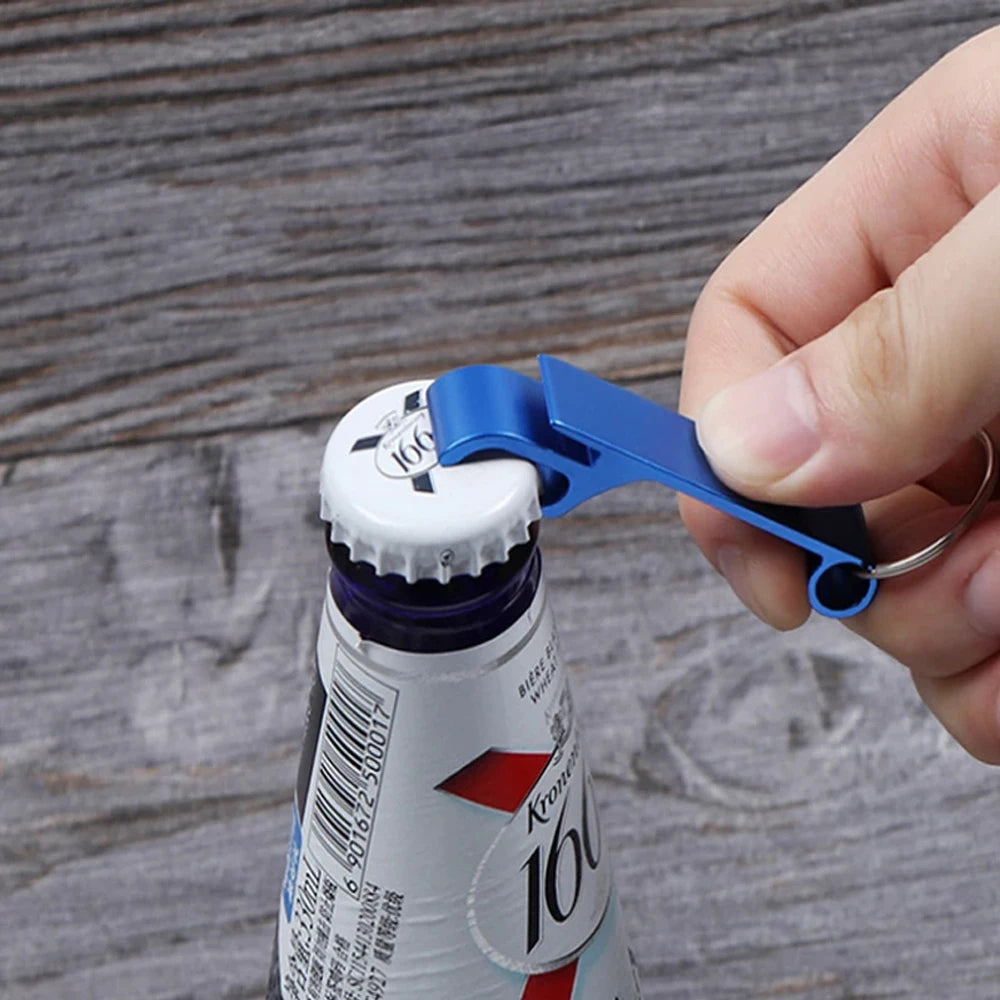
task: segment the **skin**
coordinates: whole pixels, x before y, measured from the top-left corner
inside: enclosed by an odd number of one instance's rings
[[[956,521],[983,474],[982,448],[970,439],[981,426],[1000,444],[1000,27],[975,37],[945,57],[885,108],[858,136],[739,245],[712,276],[696,305],[689,328],[680,409],[697,420],[699,439],[719,477],[749,497],[785,503],[816,505],[863,502],[878,559],[893,559],[921,547]],[[847,625],[909,667],[921,697],[951,733],[974,757],[1000,764],[1000,503],[995,499],[970,531],[930,566],[882,585],[873,605]],[[697,543],[751,611],[779,629],[795,628],[808,616],[802,556],[796,549],[687,498],[681,498],[681,515]]]

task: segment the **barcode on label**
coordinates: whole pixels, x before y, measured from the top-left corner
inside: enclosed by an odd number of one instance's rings
[[[397,692],[372,677],[344,664],[338,655],[334,663],[321,729],[316,764],[315,788],[309,826],[309,847],[340,886],[356,899],[360,895],[374,825],[377,802],[382,783]]]

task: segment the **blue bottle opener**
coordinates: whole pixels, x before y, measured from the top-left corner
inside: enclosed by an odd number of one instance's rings
[[[502,367],[486,365],[456,369],[438,378],[428,390],[428,403],[440,462],[445,466],[499,452],[530,460],[540,472],[542,513],[558,518],[589,498],[626,483],[643,480],[657,481],[796,545],[807,551],[809,566],[808,594],[811,606],[823,615],[842,619],[862,611],[874,597],[878,581],[858,575],[872,566],[863,515],[860,506],[805,508],[754,502],[732,491],[714,474],[697,441],[691,420],[551,356],[539,356],[541,382]]]

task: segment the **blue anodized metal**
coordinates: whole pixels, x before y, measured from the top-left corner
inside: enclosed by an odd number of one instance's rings
[[[540,473],[542,513],[557,518],[590,497],[630,482],[652,479],[805,549],[809,563],[808,597],[814,609],[825,615],[842,619],[862,611],[874,597],[878,582],[860,577],[856,571],[872,565],[861,507],[803,508],[754,502],[732,491],[715,475],[697,442],[693,421],[549,355],[539,356],[541,382],[502,367],[486,365],[456,369],[435,380],[427,394],[439,459],[444,466],[501,451],[533,462]]]

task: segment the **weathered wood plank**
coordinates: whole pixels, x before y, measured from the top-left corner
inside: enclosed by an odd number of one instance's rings
[[[1000,15],[997,3],[936,4],[927,0],[858,4],[813,1],[802,3],[529,4],[321,5],[116,4],[4,5],[0,53],[0,454],[7,457],[228,429],[278,425],[340,413],[359,390],[489,356],[526,369],[538,350],[558,351],[604,373],[628,378],[675,369],[688,312],[703,280],[734,241],[840,146],[876,109],[947,48]]]
[[[370,388],[470,361],[499,360],[529,371],[535,351],[555,351],[673,404],[685,321],[701,283],[728,248],[911,78],[962,38],[1000,18],[1000,2],[909,0],[769,2],[319,4],[20,0],[0,5],[0,825],[0,997],[212,1000],[262,996],[325,563],[316,519],[318,459],[333,417]],[[962,755],[918,702],[903,670],[829,622],[780,637],[752,620],[695,551],[664,492],[637,486],[599,499],[544,530],[547,570],[647,1000],[795,996],[816,1000],[895,996],[993,1000],[1000,974],[993,930],[1000,886],[991,848],[1000,796],[994,773]]]

